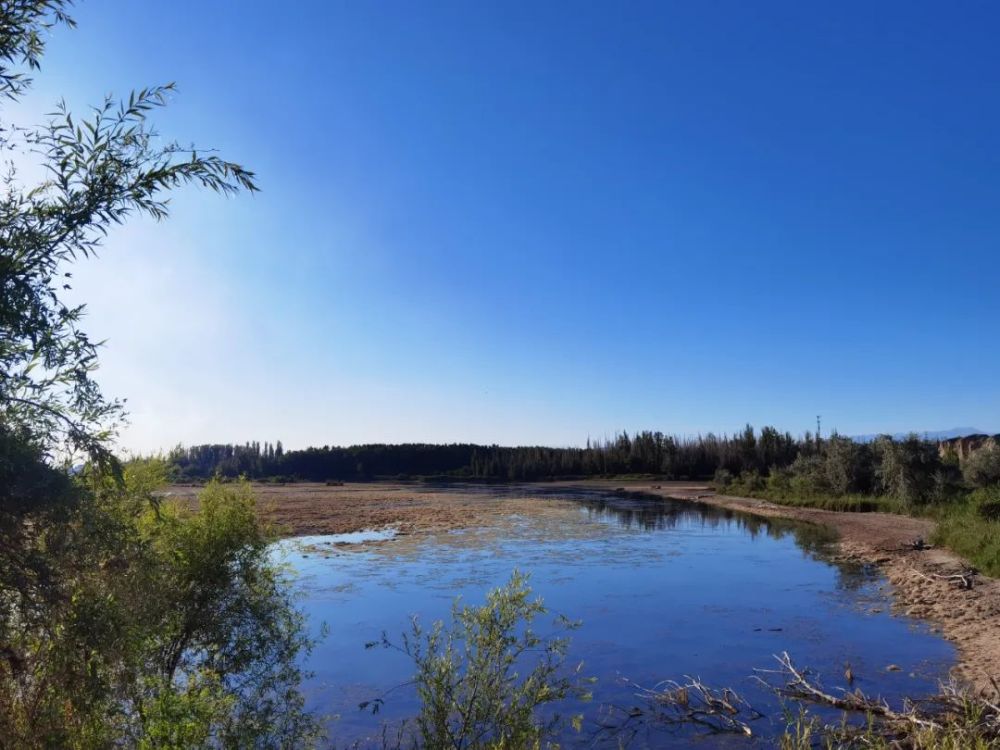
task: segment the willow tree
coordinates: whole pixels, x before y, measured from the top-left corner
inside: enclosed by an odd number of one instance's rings
[[[153,501],[161,469],[154,464],[120,464],[113,452],[115,430],[123,418],[123,402],[103,395],[94,378],[99,346],[81,327],[84,307],[66,302],[74,262],[93,257],[113,228],[138,215],[167,219],[170,191],[189,184],[225,194],[257,190],[253,173],[210,152],[159,138],[149,117],[166,104],[172,84],[142,89],[119,101],[109,97],[80,117],[59,104],[46,123],[33,128],[11,123],[8,108],[28,93],[52,28],[74,26],[67,0],[0,0],[0,157],[5,163],[0,201],[0,747],[298,747],[315,734],[315,721],[303,710],[297,657],[309,645],[286,585],[266,554],[270,537],[257,519],[248,488],[210,487],[199,514]],[[17,168],[27,158],[45,174],[38,184],[25,184]],[[66,471],[70,459],[86,463],[82,473]]]
[[[93,256],[110,230],[138,213],[161,220],[167,217],[170,190],[191,183],[222,193],[258,190],[252,173],[235,163],[176,142],[161,142],[148,118],[152,111],[164,106],[174,86],[169,84],[136,91],[122,102],[109,97],[82,117],[76,117],[61,103],[47,124],[28,128],[7,122],[0,109],[0,148],[7,156],[0,207],[0,417],[9,428],[22,429],[50,449],[85,450],[93,459],[109,459],[108,442],[123,413],[121,401],[105,398],[92,376],[97,363],[97,345],[80,327],[84,306],[66,304],[63,294],[71,287],[73,261]],[[38,69],[47,31],[59,24],[72,25],[64,0],[14,0],[0,5],[0,99],[15,103],[27,92],[31,82],[28,72]],[[39,161],[47,178],[38,184],[22,185],[11,154],[24,154]]]

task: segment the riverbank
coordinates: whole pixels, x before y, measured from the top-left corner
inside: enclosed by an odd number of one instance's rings
[[[781,505],[758,499],[718,495],[701,483],[593,480],[537,484],[498,485],[496,494],[458,483],[439,486],[420,483],[385,482],[337,485],[310,483],[253,485],[263,517],[277,526],[283,535],[338,534],[391,527],[402,537],[443,534],[456,529],[497,526],[516,516],[544,512],[537,495],[575,488],[626,492],[705,504],[762,517],[789,519],[828,527],[838,535],[836,554],[847,560],[877,564],[893,588],[894,610],[929,621],[934,629],[957,646],[959,660],[955,674],[977,689],[991,688],[990,677],[1000,675],[1000,581],[979,575],[971,589],[960,588],[955,582],[937,577],[966,569],[967,562],[945,548],[914,549],[914,540],[930,541],[934,530],[933,520],[883,513],[852,513]],[[171,486],[169,495],[195,503],[199,485]]]
[[[931,622],[936,631],[956,645],[959,658],[954,673],[975,690],[993,690],[992,679],[1000,677],[1000,580],[976,575],[972,589],[963,588],[959,580],[942,578],[968,569],[968,562],[949,550],[942,548],[916,549],[913,542],[932,538],[935,524],[932,520],[885,513],[859,513],[830,511],[812,508],[784,506],[758,499],[715,494],[710,488],[679,488],[632,485],[627,490],[677,500],[692,501],[758,516],[789,519],[825,526],[838,533],[838,554],[845,559],[877,564],[893,587],[894,610]]]

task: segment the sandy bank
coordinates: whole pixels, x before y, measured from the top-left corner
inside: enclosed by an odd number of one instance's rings
[[[938,578],[968,569],[968,562],[946,549],[935,548],[920,550],[912,548],[916,539],[929,540],[935,527],[933,521],[881,513],[849,513],[783,506],[757,499],[717,495],[707,489],[662,487],[631,485],[629,490],[681,500],[694,501],[760,516],[792,519],[827,526],[838,534],[839,554],[845,558],[878,564],[893,587],[895,610],[931,622],[935,629],[956,645],[959,654],[955,675],[979,690],[992,690],[991,679],[1000,677],[1000,580],[978,576],[972,589],[964,589],[956,582]]]

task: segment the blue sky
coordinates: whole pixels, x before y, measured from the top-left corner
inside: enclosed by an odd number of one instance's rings
[[[157,2],[85,0],[77,7],[78,30],[57,32],[22,118],[36,117],[61,95],[76,109],[111,92],[176,80],[180,93],[157,121],[163,134],[214,148],[258,171],[263,192],[234,200],[185,191],[167,224],[137,222],[113,236],[100,260],[79,267],[77,293],[90,304],[89,330],[107,341],[100,378],[108,392],[128,397],[133,417],[123,446],[143,451],[183,443],[280,438],[289,446],[416,440],[575,444],[622,429],[650,428],[683,434],[771,423],[797,433],[813,427],[816,415],[845,434],[971,426],[1000,430],[997,329],[1000,318],[1000,56],[995,43],[1000,11],[994,3],[667,3]]]

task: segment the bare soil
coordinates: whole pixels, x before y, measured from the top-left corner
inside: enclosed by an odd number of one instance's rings
[[[691,483],[589,481],[581,482],[545,483],[544,488],[567,487],[604,488],[705,504],[760,516],[785,518],[830,527],[838,536],[837,554],[843,559],[878,564],[893,588],[895,611],[930,621],[934,630],[955,644],[959,655],[955,675],[976,689],[990,690],[994,678],[1000,676],[1000,581],[978,575],[971,590],[943,577],[967,569],[969,563],[946,549],[914,549],[913,541],[932,537],[933,521],[880,513],[852,513],[783,506],[757,499],[717,495],[707,487]],[[497,526],[513,515],[545,513],[545,504],[533,499],[532,484],[521,485],[524,494],[498,496],[460,485],[439,488],[418,483],[381,482],[327,486],[319,483],[259,484],[254,486],[262,516],[289,536],[342,533],[393,527],[402,535],[432,535],[455,529]],[[174,485],[167,490],[171,496],[196,504],[198,485]]]

